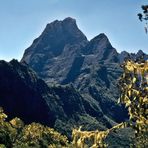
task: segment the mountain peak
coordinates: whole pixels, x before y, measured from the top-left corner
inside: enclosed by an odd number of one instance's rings
[[[97,38],[95,39],[100,38],[107,38],[106,34],[105,33],[101,33],[94,38],[94,39]]]
[[[138,50],[137,55],[143,55],[145,53],[141,50]]]
[[[76,20],[74,18],[68,17],[64,19],[63,22],[75,23],[76,25]]]
[[[75,26],[77,28],[76,20],[74,18],[68,17],[63,20],[56,20],[50,23],[48,23],[45,29],[46,31],[46,29],[52,27],[50,26],[54,27],[52,26],[57,27],[58,27],[58,26],[63,24],[64,25],[68,25]]]
[[[108,38],[104,33],[101,33],[95,37],[94,38],[90,40],[89,44],[84,48],[83,52],[87,54],[99,54],[100,56],[105,52],[112,52],[113,47],[112,46]]]
[[[108,38],[104,33],[100,33],[100,34],[93,38],[90,42],[93,42],[93,44],[96,43],[94,44],[99,44],[103,42],[105,44],[112,48],[112,47]]]
[[[83,42],[87,41],[87,39],[85,35],[81,32],[76,23],[76,20],[74,18],[68,17],[63,20],[56,20],[48,24],[47,25],[45,29],[42,34],[41,33],[42,38],[48,39],[49,40],[48,44],[53,44],[56,40],[60,40],[61,40],[63,44],[66,40],[66,45],[67,43],[70,44],[76,43],[80,42],[78,43],[85,41]],[[58,41],[56,43],[56,44],[60,43]],[[51,43],[49,42],[53,42]],[[46,37],[43,37],[44,36]]]
[[[122,62],[126,59],[130,59],[129,58],[133,60],[138,60],[136,59],[142,58],[143,60],[143,57],[146,61],[148,59],[148,55],[141,50],[137,50],[139,51],[136,53],[128,53],[127,51],[123,51],[119,54],[118,58],[119,58],[120,63],[124,63]]]
[[[61,55],[63,52],[65,47],[69,46],[67,45],[73,46],[77,45],[78,46],[82,46],[86,44],[88,42],[86,36],[81,32],[77,26],[76,21],[76,20],[70,17],[68,17],[63,20],[56,20],[48,24],[47,25],[43,32],[38,38],[34,40],[33,44],[28,48],[26,50],[23,58],[22,61],[26,61],[26,63],[30,63],[30,61],[33,61],[37,59],[41,59],[41,55],[43,57],[46,57],[46,59],[57,56]],[[29,55],[36,54],[36,59],[31,59]],[[44,59],[45,61],[45,58]]]

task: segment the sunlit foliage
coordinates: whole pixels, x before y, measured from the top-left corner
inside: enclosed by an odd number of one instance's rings
[[[54,130],[54,129],[49,128],[37,123],[31,123],[33,124],[26,125],[23,129],[20,135],[19,134],[19,138],[16,141],[16,145],[21,145],[37,147],[48,147],[50,145],[51,148],[53,146],[56,145],[56,147],[62,147],[66,146],[67,141],[68,142],[66,137],[61,135],[61,134],[55,131]]]
[[[120,102],[124,104],[128,109],[130,124],[130,125],[135,131],[136,141],[135,139],[136,143],[135,145],[139,145],[139,147],[147,146],[148,148],[148,61],[140,59],[138,61],[126,60],[128,61],[124,62],[122,66],[124,70],[124,72],[120,80],[121,93]]]
[[[73,139],[72,143],[73,145],[73,147],[78,148],[89,148],[87,147],[94,148],[106,148],[108,146],[105,142],[105,140],[109,133],[116,130],[120,128],[124,128],[126,127],[126,123],[121,123],[113,127],[112,128],[105,131],[97,131],[99,130],[93,131],[81,131],[81,127],[77,130],[78,129],[73,129],[72,135]]]
[[[0,108],[0,148],[42,148],[61,148],[68,147],[68,142],[67,137],[62,135],[54,130],[54,129],[47,127],[44,126],[38,123],[34,123],[27,125],[24,124],[23,121],[18,118],[15,118],[8,122],[7,120],[6,122],[7,115],[4,113],[2,108]]]

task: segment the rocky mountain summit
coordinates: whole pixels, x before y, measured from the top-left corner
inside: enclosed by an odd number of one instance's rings
[[[44,31],[38,38],[34,40],[32,45],[26,49],[21,62],[26,63],[36,72],[38,76],[44,80],[49,86],[54,85],[63,85],[72,84],[79,92],[83,97],[87,105],[86,109],[85,109],[88,114],[95,118],[102,114],[106,116],[110,121],[116,122],[120,122],[126,119],[127,115],[126,111],[121,106],[117,104],[117,100],[119,96],[119,92],[117,84],[119,78],[122,72],[120,65],[123,61],[129,54],[126,52],[122,52],[120,55],[116,50],[111,44],[109,40],[106,35],[102,33],[92,39],[93,40],[88,41],[86,37],[80,30],[77,26],[75,19],[69,17],[61,21],[57,20],[47,25]],[[132,58],[142,55],[148,56],[141,51],[136,54],[131,54]]]
[[[117,80],[122,72],[122,71],[119,65],[119,61],[118,54],[115,48],[113,48],[106,35],[102,33],[94,38],[92,40],[88,41],[84,34],[80,31],[76,24],[75,20],[71,18],[67,18],[62,21],[55,21],[47,25],[44,31],[38,38],[34,40],[33,44],[26,50],[21,61],[23,63],[27,63],[38,75],[41,78],[49,85],[62,85],[73,84],[74,88],[78,90],[83,97],[85,101],[88,105],[86,109],[87,113],[94,117],[96,117],[101,114],[105,115],[110,121],[117,122],[123,121],[127,117],[126,113],[122,107],[117,104],[117,100],[119,96],[119,92],[117,88]]]
[[[102,118],[102,114],[109,122],[108,127],[117,122],[121,122],[127,118],[127,114],[125,108],[116,103],[119,97],[119,92],[117,84],[119,78],[122,72],[120,65],[123,61],[129,54],[126,52],[122,52],[120,55],[116,50],[111,44],[109,40],[106,35],[102,33],[92,39],[93,40],[88,41],[85,35],[81,32],[76,23],[75,19],[69,17],[61,21],[57,20],[47,25],[44,31],[38,38],[34,40],[31,46],[25,50],[21,63],[26,63],[36,72],[38,76],[42,79],[50,86],[59,85],[63,85],[72,84],[75,89],[80,93],[83,98],[83,104],[85,104],[85,110],[87,114],[94,118],[98,119]],[[133,58],[138,55],[145,54],[140,51],[136,54],[131,54]]]

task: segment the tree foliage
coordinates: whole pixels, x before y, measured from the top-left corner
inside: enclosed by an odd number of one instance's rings
[[[42,125],[38,123],[32,123],[28,125],[25,125],[21,119],[17,118],[15,118],[8,122],[7,120],[6,122],[7,115],[4,113],[2,108],[0,108],[0,148],[30,148],[55,148],[59,147],[59,148],[63,147],[63,148],[68,146],[68,141],[66,136],[64,136],[57,132],[53,129]]]
[[[148,23],[147,25],[148,17],[148,5],[142,5],[141,7],[143,11],[142,13],[138,13],[139,20],[142,22],[143,21],[145,21],[145,32],[148,33]]]
[[[139,145],[139,147],[144,147],[142,146],[148,147],[148,102],[148,59],[147,61],[140,59],[138,61],[126,60],[128,61],[124,62],[122,66],[124,70],[124,72],[121,78],[120,79],[121,94],[120,98],[120,102],[124,104],[128,109],[129,117],[129,121],[130,125],[135,131],[136,140],[136,144],[134,145]]]
[[[72,135],[73,139],[72,143],[73,147],[78,148],[90,147],[91,148],[106,148],[108,146],[105,142],[106,137],[107,137],[110,132],[115,131],[120,128],[125,128],[126,124],[127,123],[121,122],[123,123],[118,124],[110,129],[108,129],[105,131],[97,131],[99,130],[93,131],[81,131],[81,127],[77,130],[78,129],[73,129]]]

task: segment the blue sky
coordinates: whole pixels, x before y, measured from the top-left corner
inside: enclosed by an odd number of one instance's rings
[[[57,19],[61,20],[67,17],[72,17],[76,19],[79,27],[89,40],[101,33],[105,33],[108,37],[113,46],[117,49],[118,52],[125,50],[131,52],[137,52],[137,50],[141,49],[148,54],[148,34],[146,35],[144,31],[144,23],[142,23],[138,20],[137,15],[141,10],[141,5],[148,4],[148,0],[0,0],[0,58],[8,61],[14,58],[20,60],[22,56],[25,49],[30,46],[33,40],[41,34],[47,23],[49,23]]]

